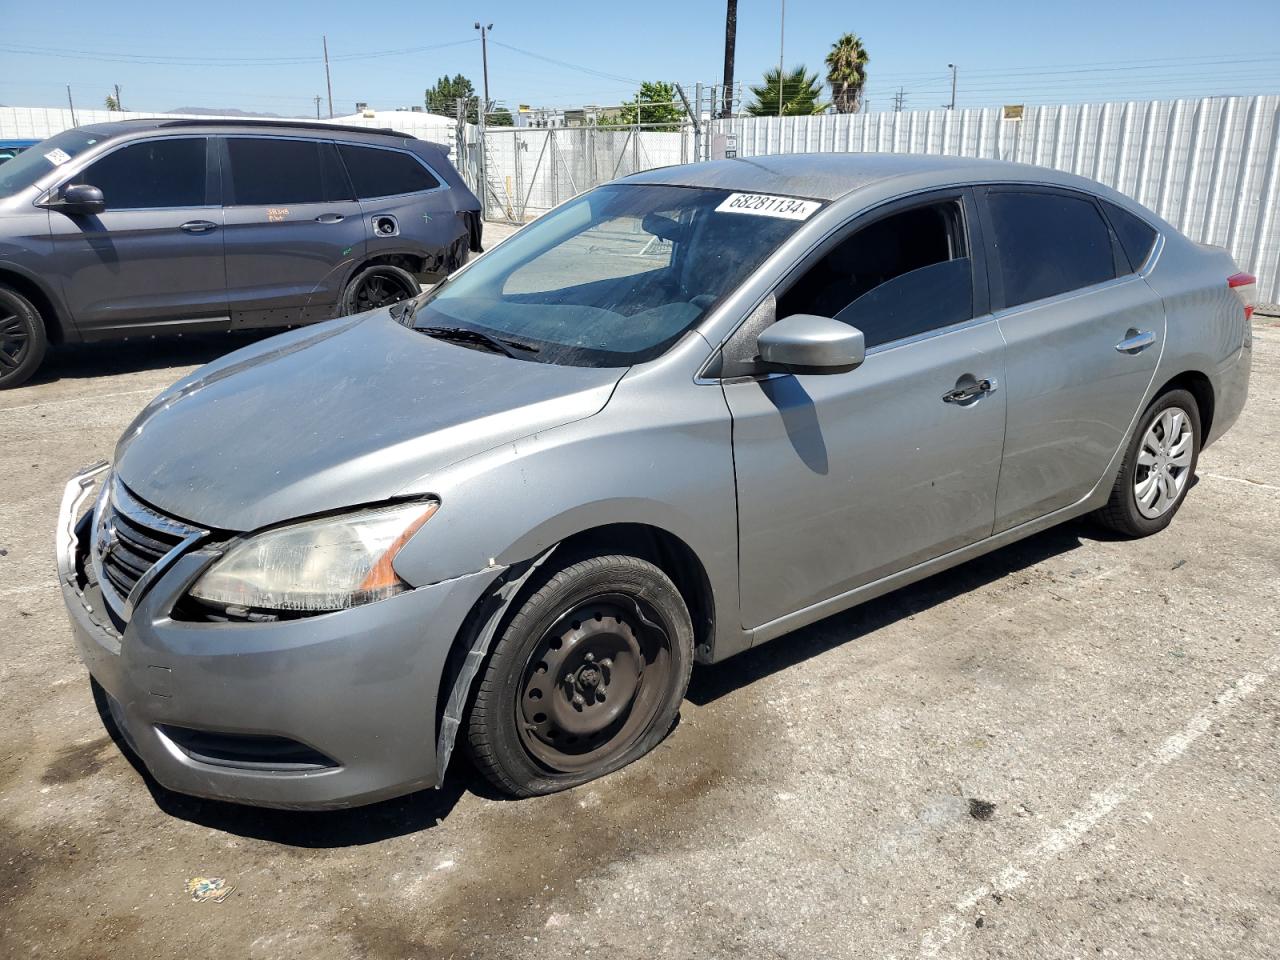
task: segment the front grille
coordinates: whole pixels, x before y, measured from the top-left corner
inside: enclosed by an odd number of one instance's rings
[[[137,500],[118,479],[112,477],[95,519],[92,547],[93,565],[105,598],[118,616],[127,619],[131,612],[127,602],[138,584],[154,572],[158,573],[157,565],[178,547],[199,537],[205,532],[162,514]]]

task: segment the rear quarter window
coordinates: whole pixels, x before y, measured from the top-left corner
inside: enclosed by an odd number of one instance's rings
[[[355,188],[357,196],[361,199],[371,199],[425,191],[441,186],[440,181],[420,162],[410,154],[401,151],[339,143],[339,150]]]
[[[1133,271],[1139,270],[1147,260],[1155,243],[1157,231],[1143,220],[1121,207],[1104,200],[1102,204],[1118,238],[1123,251]]]

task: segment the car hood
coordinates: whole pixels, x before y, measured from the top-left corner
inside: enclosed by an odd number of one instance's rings
[[[435,470],[494,447],[599,412],[624,370],[552,365],[522,360],[439,341],[401,325],[384,310],[284,334],[228,355],[173,385],[149,404],[128,429],[116,449],[116,474],[135,495],[173,516],[216,529],[241,532],[308,515],[386,500]]]

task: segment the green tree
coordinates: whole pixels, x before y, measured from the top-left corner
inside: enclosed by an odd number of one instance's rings
[[[677,93],[673,83],[659,81],[642,83],[636,96],[623,104],[617,116],[601,120],[599,125],[632,125],[641,124],[652,130],[677,131],[685,115],[684,107],[676,105]]]
[[[495,107],[495,109],[486,116],[486,125],[496,127],[509,127],[514,126],[514,121],[511,113],[509,109],[505,107]]]
[[[108,111],[118,111],[121,109],[118,101],[114,95],[108,94],[105,99],[105,106]]]
[[[861,108],[863,90],[867,79],[866,67],[869,61],[869,57],[861,40],[856,34],[846,33],[835,42],[825,59],[827,70],[826,79],[832,90],[832,103],[837,113],[855,113]]]
[[[474,87],[470,80],[460,73],[452,77],[445,76],[440,78],[435,85],[426,89],[424,96],[425,107],[429,112],[452,118],[456,117],[458,98],[466,100],[466,121],[472,123],[477,123],[479,103]]]
[[[746,107],[750,116],[779,116],[779,96],[781,87],[782,103],[782,116],[804,116],[822,113],[827,105],[820,102],[821,90],[817,73],[812,74],[802,65],[781,76],[777,68],[766,71],[761,85],[749,87],[755,101]]]

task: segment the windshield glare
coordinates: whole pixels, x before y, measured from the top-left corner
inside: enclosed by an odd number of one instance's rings
[[[8,197],[33,184],[46,174],[101,141],[103,137],[81,130],[74,129],[64,131],[25,150],[0,166],[0,198]]]
[[[537,348],[526,355],[528,360],[586,366],[625,366],[657,357],[755,270],[801,223],[796,220],[716,211],[729,191],[659,185],[623,184],[602,187],[575,199],[506,240],[469,269],[427,295],[413,315],[414,327],[464,327]]]

